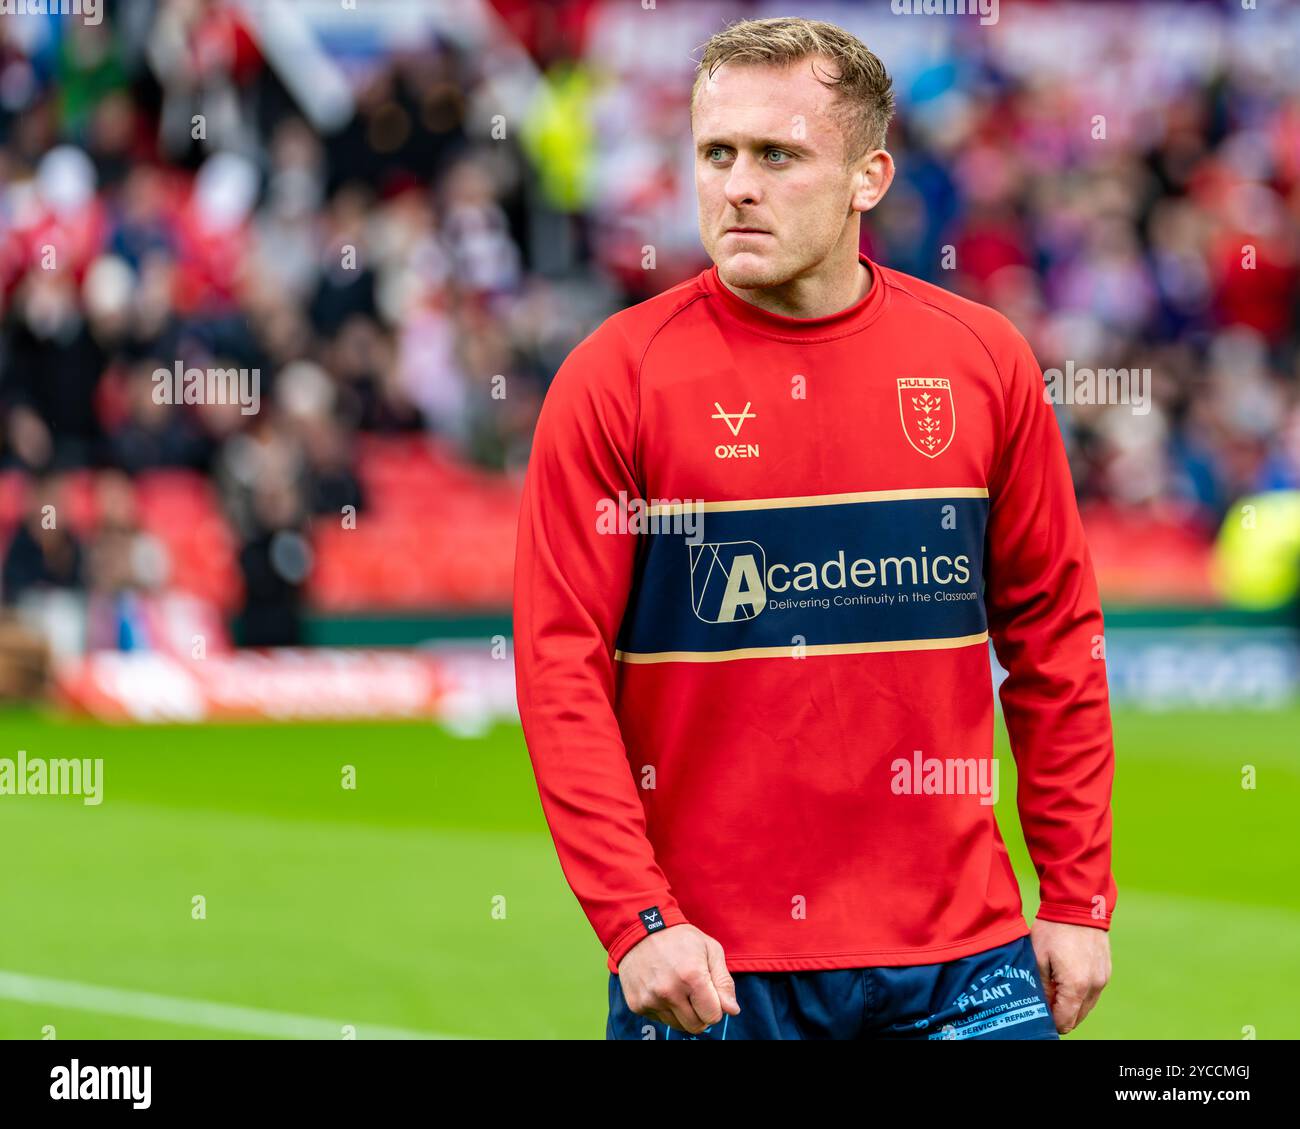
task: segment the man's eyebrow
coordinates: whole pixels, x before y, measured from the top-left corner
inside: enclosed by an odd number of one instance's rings
[[[755,149],[778,149],[802,155],[813,155],[815,151],[805,144],[800,144],[787,139],[777,138],[744,139],[743,146]],[[738,147],[734,139],[714,137],[701,140],[696,147],[696,152],[702,152],[717,146],[732,148]]]

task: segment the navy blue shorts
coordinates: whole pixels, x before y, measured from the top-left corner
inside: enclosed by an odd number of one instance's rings
[[[698,1035],[688,1035],[630,1011],[618,975],[610,974],[606,1039],[838,1039],[962,1040],[967,1039],[1059,1039],[1043,988],[1031,939],[1028,934],[1010,943],[944,963],[799,972],[733,972],[740,1015],[727,1015]]]

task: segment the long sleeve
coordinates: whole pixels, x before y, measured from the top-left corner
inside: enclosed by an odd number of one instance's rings
[[[632,366],[617,330],[607,324],[573,350],[554,378],[539,414],[522,499],[515,564],[513,622],[517,695],[523,728],[543,808],[565,876],[607,953],[611,973],[626,952],[650,931],[686,922],[647,838],[644,813],[615,712],[614,645],[633,580],[638,534],[623,531],[607,508],[642,496],[635,470],[637,404]],[[660,916],[640,916],[656,908]]]
[[[990,510],[986,547],[986,597],[990,633],[999,660],[1008,673],[999,693],[1019,778],[1017,802],[1025,839],[1040,882],[1039,919],[1108,928],[1118,894],[1111,871],[1113,751],[1100,600],[1060,433],[1044,391],[1043,376],[1026,341],[1012,329],[1013,339],[1000,358],[1007,404],[999,461],[990,482]]]

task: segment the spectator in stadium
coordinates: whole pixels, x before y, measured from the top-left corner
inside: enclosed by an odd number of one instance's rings
[[[83,586],[83,548],[69,529],[61,476],[50,474],[33,479],[27,498],[23,521],[16,529],[5,553],[3,565],[3,599],[6,604],[15,604],[28,592],[52,589],[74,589]]]

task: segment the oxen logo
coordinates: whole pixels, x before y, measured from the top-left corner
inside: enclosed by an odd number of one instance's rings
[[[717,401],[714,406],[718,410],[711,418],[724,420],[734,436],[739,437],[740,431],[744,423],[748,419],[756,418],[756,414],[750,411],[753,402],[747,402],[741,412],[735,413],[727,413]]]
[[[756,413],[750,411],[753,402],[747,402],[741,412],[729,413],[724,410],[719,402],[715,402],[716,413],[710,418],[724,420],[734,437],[739,437],[741,429],[746,420],[756,418]],[[759,458],[759,445],[755,443],[720,443],[715,445],[715,457],[720,458]]]
[[[695,614],[702,622],[725,623],[752,619],[762,612],[767,603],[764,579],[766,575],[765,555],[761,546],[751,541],[689,544],[692,606]]]
[[[931,458],[937,457],[950,445],[955,433],[955,405],[949,380],[944,378],[899,378],[897,382],[902,426],[908,442],[920,453]]]

